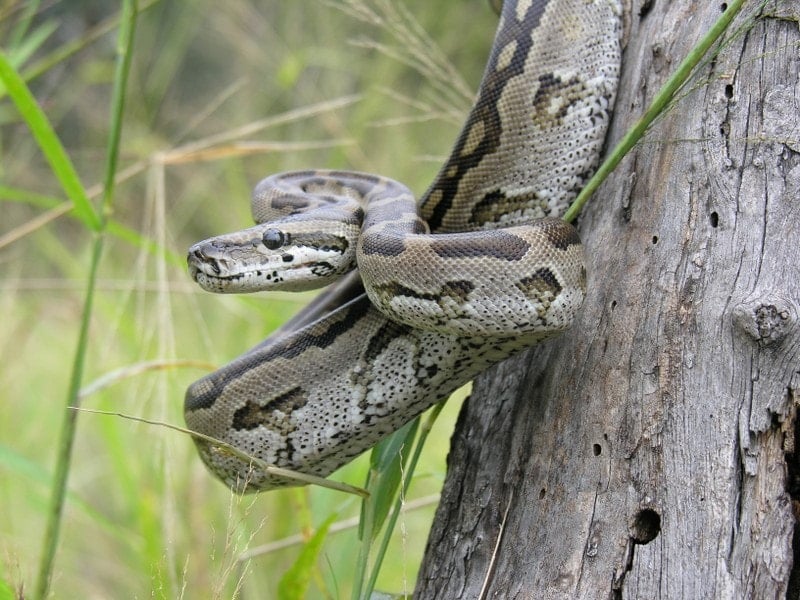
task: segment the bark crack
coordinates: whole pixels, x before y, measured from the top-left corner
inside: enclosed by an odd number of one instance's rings
[[[597,545],[594,540],[595,538],[594,523],[597,507],[598,494],[595,492],[591,514],[589,518],[589,526],[586,538],[584,542],[584,556],[589,557],[597,556]],[[577,574],[576,581],[577,586],[579,586],[583,576],[585,561],[580,561],[579,569]]]
[[[661,515],[652,508],[642,508],[635,516],[629,528],[629,534],[624,557],[625,564],[623,568],[616,571],[612,582],[611,595],[612,600],[621,600],[623,596],[623,587],[627,575],[633,568],[636,545],[646,545],[655,539],[661,531]]]
[[[786,438],[784,443],[786,452],[785,457],[787,468],[786,486],[792,505],[792,511],[795,521],[792,542],[792,550],[793,562],[787,587],[786,600],[800,600],[800,429],[796,425],[797,407],[792,388],[788,387],[787,391],[790,404],[790,413],[784,428]]]

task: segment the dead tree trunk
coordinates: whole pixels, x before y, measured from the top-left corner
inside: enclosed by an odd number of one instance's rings
[[[503,364],[479,379],[460,416],[449,457],[449,471],[417,585],[418,598],[479,598],[556,598],[793,598],[793,498],[800,475],[795,420],[800,374],[800,67],[799,4],[794,0],[769,0],[757,20],[736,34],[600,190],[579,223],[590,260],[589,292],[580,319],[568,334]],[[643,111],[664,80],[725,8],[723,1],[657,0],[635,3],[610,142],[614,143]]]

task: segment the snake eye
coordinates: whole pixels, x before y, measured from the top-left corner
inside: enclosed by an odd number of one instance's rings
[[[289,236],[284,234],[282,231],[275,229],[267,229],[262,236],[262,241],[265,247],[270,250],[275,250],[281,247],[288,242]]]

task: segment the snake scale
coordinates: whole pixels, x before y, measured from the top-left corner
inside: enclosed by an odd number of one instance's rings
[[[305,171],[272,176],[255,187],[252,204],[257,226],[197,243],[189,251],[190,274],[203,288],[221,293],[271,289],[303,289],[328,283],[356,265],[367,292],[318,317],[320,304],[311,307],[295,328],[279,332],[228,364],[189,386],[185,397],[185,417],[189,428],[227,443],[270,464],[325,477],[495,363],[568,327],[583,300],[585,283],[582,246],[572,226],[557,220],[596,167],[613,107],[619,70],[622,11],[620,0],[505,0],[488,63],[474,104],[449,158],[418,205],[405,187],[384,177],[339,171]],[[257,491],[298,484],[258,469],[203,439],[195,439],[200,455],[211,471],[236,491]]]

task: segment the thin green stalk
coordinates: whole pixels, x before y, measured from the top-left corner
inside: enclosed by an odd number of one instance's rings
[[[363,598],[371,597],[390,541],[398,519],[415,470],[428,436],[434,424],[444,407],[446,402],[441,402],[434,406],[428,417],[422,425],[419,431],[414,451],[404,471],[402,491],[397,497],[395,505],[384,530],[384,534],[377,552]]]
[[[717,20],[712,27],[680,64],[677,69],[660,90],[644,114],[624,136],[575,199],[563,217],[568,223],[574,220],[593,193],[616,167],[623,158],[642,137],[653,122],[664,110],[687,80],[711,47],[727,29],[730,23],[743,6],[745,0],[732,0],[725,11]]]
[[[34,17],[38,11],[41,0],[36,0],[28,3],[23,10],[21,18],[15,27],[8,47],[12,48],[16,48],[22,44],[22,42],[29,30]]]
[[[33,599],[43,600],[48,594],[60,531],[78,414],[74,409],[79,406],[80,400],[79,396],[88,346],[89,332],[98,271],[104,244],[104,233],[110,212],[121,132],[126,85],[130,68],[131,55],[136,18],[136,0],[124,0],[123,11],[117,45],[117,59],[112,100],[111,123],[106,161],[105,185],[99,213],[91,212],[96,220],[92,228],[94,235],[86,292],[72,372],[67,395],[66,409],[59,439],[57,460],[53,482],[51,502],[36,586],[34,590]],[[85,198],[85,192],[75,173],[74,181],[80,188],[80,195]],[[46,123],[46,118],[42,113],[39,118]]]
[[[381,441],[372,451],[367,486],[369,497],[363,500],[359,530],[359,536],[361,543],[353,577],[354,584],[351,595],[354,600],[359,600],[369,596],[362,593],[362,588],[367,575],[372,544],[382,527],[394,504],[394,500],[400,487],[409,455],[403,452],[404,448],[411,448],[417,433],[420,419],[418,417],[405,425],[391,436]]]
[[[112,98],[111,124],[106,156],[106,165],[104,183],[104,191],[101,203],[100,219],[104,229],[111,211],[111,203],[115,187],[115,181],[123,121],[125,95],[132,57],[133,39],[138,11],[138,0],[123,0],[123,8],[120,23],[120,29],[117,41],[117,57]]]
[[[358,554],[356,561],[351,598],[354,600],[359,600],[363,597],[362,592],[364,577],[367,568],[371,546],[374,535],[374,511],[370,510],[362,511],[362,517],[359,526],[361,537]]]
[[[36,585],[33,596],[34,600],[43,600],[48,594],[54,560],[59,537],[71,457],[78,412],[68,409],[79,404],[78,398],[88,344],[89,325],[93,305],[96,277],[102,251],[102,235],[95,233],[95,241],[91,256],[90,269],[78,340],[67,397],[67,411],[64,416],[57,448],[57,461],[51,491],[51,501]]]

